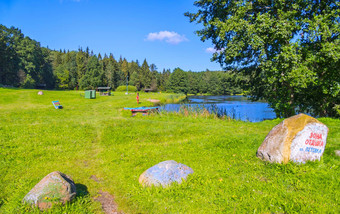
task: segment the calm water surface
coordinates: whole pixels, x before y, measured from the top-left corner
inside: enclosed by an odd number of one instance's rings
[[[168,111],[179,111],[181,105],[185,105],[194,109],[201,108],[205,108],[211,111],[217,112],[219,114],[226,115],[234,119],[253,122],[257,122],[265,120],[277,118],[272,108],[270,108],[268,104],[264,102],[252,102],[244,96],[189,96],[188,99],[188,103],[182,104],[168,104],[163,106],[162,109]]]

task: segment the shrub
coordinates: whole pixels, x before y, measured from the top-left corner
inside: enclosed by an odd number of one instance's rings
[[[126,91],[126,86],[120,86],[114,91],[118,92],[122,92]],[[130,86],[129,84],[128,89],[128,91],[131,92],[136,92],[137,90],[138,89],[134,86]]]
[[[22,85],[22,87],[27,89],[30,88],[34,88],[35,86],[35,80],[29,75],[28,74]]]

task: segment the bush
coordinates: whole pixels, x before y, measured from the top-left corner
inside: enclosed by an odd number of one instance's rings
[[[126,86],[120,86],[114,91],[118,92],[122,92],[126,91]],[[130,86],[129,84],[128,89],[128,91],[131,92],[136,92],[137,90],[138,89],[134,86]]]
[[[34,88],[35,86],[35,80],[28,74],[22,85],[22,87],[27,89],[30,88]]]

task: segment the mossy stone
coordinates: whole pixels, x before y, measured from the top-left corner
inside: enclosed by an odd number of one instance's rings
[[[73,181],[69,176],[57,171],[51,173],[46,176],[37,184],[33,188],[24,198],[23,201],[24,203],[28,203],[38,207],[42,210],[49,208],[54,204],[60,203],[63,204],[70,201],[75,197],[76,193],[76,189],[75,185]]]

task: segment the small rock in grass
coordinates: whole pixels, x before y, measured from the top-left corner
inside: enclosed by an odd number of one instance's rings
[[[314,118],[304,114],[300,114],[286,119],[272,129],[266,137],[262,144],[257,151],[257,156],[262,159],[267,161],[279,163],[286,163],[290,161],[301,163],[308,161],[320,160],[325,148],[327,136],[329,130],[326,125],[325,125]]]
[[[335,150],[335,154],[338,156],[340,156],[340,150]]]
[[[31,204],[38,207],[42,210],[50,208],[53,204],[60,203],[64,204],[70,201],[75,197],[76,193],[76,187],[73,181],[69,176],[62,173],[58,171],[56,171],[49,174],[42,179],[39,183],[35,185],[33,189],[24,197],[23,202]]]
[[[169,160],[160,163],[148,169],[140,175],[139,179],[139,183],[143,185],[144,186],[153,186],[151,185],[158,186],[162,185],[161,186],[165,187],[169,185],[174,182],[182,183],[182,179],[186,179],[188,175],[193,173],[193,170],[189,167],[183,164],[177,162],[173,160]]]
[[[43,95],[43,91],[39,91],[38,94],[39,95]]]

